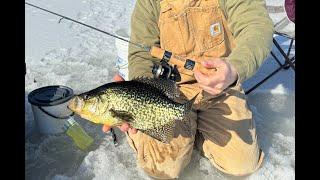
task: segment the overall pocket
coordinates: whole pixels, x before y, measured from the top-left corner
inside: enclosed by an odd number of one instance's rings
[[[224,41],[224,29],[222,23],[222,18],[219,10],[218,7],[214,6],[215,7],[201,8],[188,8],[186,13],[187,13],[189,24],[192,24],[190,31],[194,32],[193,33],[196,46],[199,53],[205,52],[215,47],[220,44]]]

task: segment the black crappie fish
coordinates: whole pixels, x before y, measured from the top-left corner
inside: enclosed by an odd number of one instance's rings
[[[196,97],[182,105],[172,99],[178,96],[178,91],[175,83],[169,80],[141,78],[130,81],[112,82],[76,96],[71,100],[68,107],[83,118],[95,123],[104,124],[111,126],[121,125],[122,123],[127,122],[133,127],[151,136],[164,143],[169,143],[173,136],[173,130],[176,120],[180,120],[183,121],[186,115],[190,112],[193,103]]]

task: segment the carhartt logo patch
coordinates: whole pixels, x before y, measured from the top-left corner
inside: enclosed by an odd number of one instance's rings
[[[213,37],[221,33],[221,27],[219,22],[215,23],[210,26],[210,32]]]

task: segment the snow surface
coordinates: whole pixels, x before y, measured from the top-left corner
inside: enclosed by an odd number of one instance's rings
[[[26,37],[26,49],[25,60],[27,68],[27,73],[25,77],[25,128],[26,132],[25,145],[26,163],[25,175],[26,179],[97,179],[151,179],[137,167],[134,153],[127,143],[123,135],[116,129],[119,139],[119,147],[114,147],[109,134],[105,134],[101,131],[101,127],[75,116],[76,119],[96,142],[90,151],[83,152],[76,148],[69,137],[64,134],[56,135],[41,135],[37,133],[30,104],[27,99],[28,93],[37,88],[50,85],[64,85],[73,89],[75,93],[83,92],[109,82],[116,71],[115,64],[117,55],[115,45],[115,39],[95,31],[66,20],[58,22],[60,18],[26,5],[25,11],[26,15],[25,31]],[[273,179],[290,180],[295,178],[295,113],[294,79],[296,74],[290,69],[281,71],[248,96],[248,104],[253,111],[261,146],[266,154],[265,161],[261,169],[248,177],[236,178],[225,175],[214,168],[207,159],[200,156],[198,151],[194,151],[191,162],[181,174],[180,179]],[[130,18],[135,1],[121,0],[114,1],[106,0],[84,0],[80,1],[64,0],[32,0],[28,1],[40,6],[110,32],[114,32],[120,28],[129,28]],[[244,83],[243,87],[247,89],[278,67],[276,62],[269,57],[260,69],[257,74]],[[287,48],[289,44],[288,39],[281,37],[276,37],[282,47]],[[282,0],[268,0],[266,5],[281,5]],[[273,14],[271,18],[276,21],[280,15]],[[274,50],[278,55],[278,51]]]

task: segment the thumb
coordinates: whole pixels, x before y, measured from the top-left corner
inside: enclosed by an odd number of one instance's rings
[[[103,125],[102,130],[105,134],[106,133],[111,129],[111,127],[107,125]]]
[[[212,59],[210,60],[205,60],[201,62],[202,65],[207,68],[216,68],[221,66],[221,60],[219,59]]]
[[[120,81],[124,81],[124,79],[122,78],[123,77],[118,74],[117,74],[113,77],[113,81],[117,82]]]

